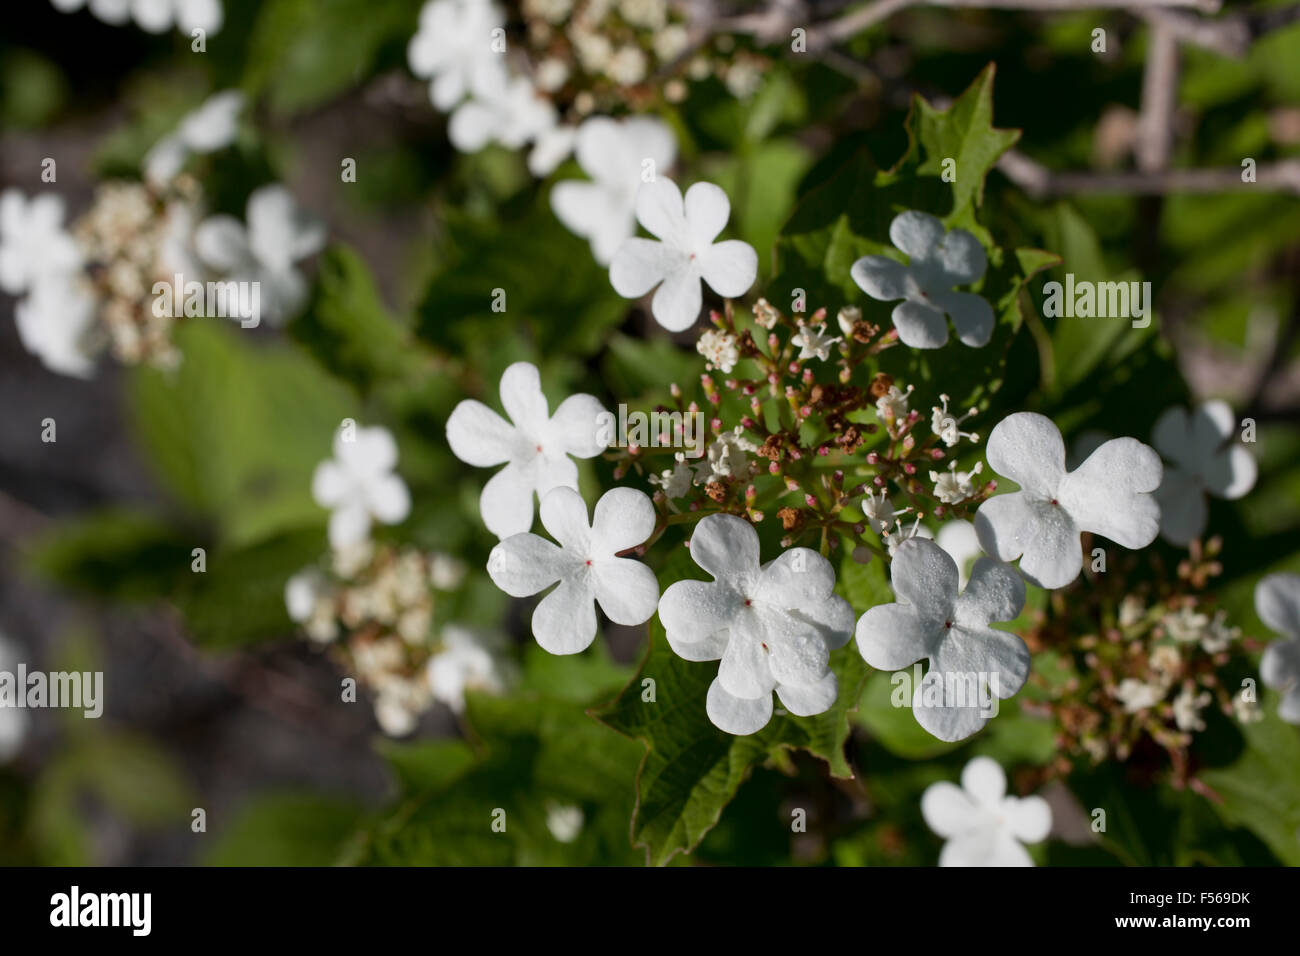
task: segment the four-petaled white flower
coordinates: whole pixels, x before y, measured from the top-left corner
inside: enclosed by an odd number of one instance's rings
[[[410,497],[406,485],[394,471],[398,458],[398,449],[392,434],[382,426],[360,427],[347,423],[336,432],[333,442],[333,458],[318,464],[312,479],[312,493],[318,504],[332,511],[329,523],[329,540],[334,549],[343,549],[367,539],[373,519],[385,524],[398,524],[406,518],[410,509]]]
[[[970,233],[959,228],[947,232],[936,217],[916,211],[905,211],[892,220],[889,231],[892,244],[911,258],[908,267],[884,256],[871,255],[858,259],[850,269],[851,277],[870,297],[883,301],[904,300],[893,309],[892,319],[900,340],[909,347],[925,349],[939,348],[948,341],[948,315],[962,343],[977,348],[989,343],[994,326],[993,310],[985,299],[972,293],[954,291],[954,286],[978,282],[987,268],[987,258],[981,243]]]
[[[176,130],[160,139],[146,154],[143,161],[144,174],[148,181],[159,184],[168,182],[180,172],[190,154],[205,154],[215,152],[233,143],[237,132],[239,116],[245,104],[244,94],[237,90],[227,90],[212,95],[197,108],[182,118]]]
[[[183,33],[190,34],[196,29],[201,29],[210,35],[220,31],[224,17],[224,10],[220,0],[51,0],[52,5],[61,12],[70,13],[87,6],[92,15],[108,24],[119,26],[131,19],[143,30],[153,33],[164,33],[174,25]]]
[[[460,401],[447,421],[446,432],[451,451],[462,461],[478,467],[507,465],[488,481],[480,496],[480,510],[485,526],[501,539],[531,529],[533,518],[533,496],[544,497],[553,487],[577,488],[578,468],[570,456],[589,459],[603,452],[612,437],[603,424],[609,415],[593,395],[579,394],[566,398],[550,417],[536,367],[523,361],[508,366],[500,380],[500,398],[510,422],[477,400]]]
[[[792,338],[792,344],[800,347],[800,352],[797,357],[800,361],[815,358],[824,361],[829,358],[831,349],[834,344],[841,341],[841,337],[832,337],[825,334],[826,328],[825,322],[815,327],[808,324],[801,323],[796,333]]]
[[[489,555],[488,572],[495,585],[514,597],[527,597],[559,583],[537,606],[532,617],[532,632],[540,647],[553,654],[576,654],[588,648],[596,636],[597,622],[593,601],[615,624],[640,625],[653,616],[660,592],[653,572],[643,563],[619,554],[646,542],[655,529],[656,513],[649,497],[632,488],[615,488],[604,494],[597,502],[589,525],[587,507],[577,490],[559,486],[541,498],[540,515],[542,524],[559,545],[527,532],[513,535],[500,542]]]
[[[0,289],[11,294],[20,294],[31,288],[40,276],[52,274],[65,274],[79,270],[84,258],[73,237],[63,228],[64,204],[62,197],[49,193],[38,195],[28,200],[17,189],[6,189],[0,195]]]
[[[506,678],[502,663],[494,652],[495,646],[490,638],[458,625],[449,624],[441,630],[441,648],[427,660],[426,672],[432,697],[446,704],[455,714],[464,713],[466,691],[479,691],[492,694],[499,694],[505,691]]]
[[[944,780],[931,785],[922,795],[921,808],[927,826],[946,841],[939,858],[939,866],[1033,866],[1033,861],[1022,844],[1045,840],[1051,829],[1052,817],[1049,804],[1039,796],[1020,798],[1006,795],[1006,776],[1000,765],[988,757],[975,757],[963,769],[960,787]]]
[[[1020,571],[1030,582],[1047,589],[1061,588],[1076,578],[1083,564],[1080,532],[1098,533],[1130,549],[1149,545],[1159,531],[1159,507],[1152,493],[1160,486],[1162,468],[1158,454],[1148,446],[1130,437],[1111,439],[1095,450],[1077,470],[1066,472],[1064,444],[1060,432],[1050,419],[1036,413],[1020,412],[1001,420],[989,436],[985,455],[992,470],[1019,483],[1020,491],[996,496],[981,504],[974,521],[984,551],[1004,562],[1020,558]]]
[[[493,33],[504,28],[504,17],[498,6],[488,0],[432,0],[421,8],[418,31],[408,44],[408,59],[412,72],[422,78],[430,79],[430,97],[435,107],[442,112],[448,112],[467,96],[489,92],[499,84],[506,72],[505,55],[493,48],[494,39],[503,35]]]
[[[961,740],[979,731],[995,712],[992,696],[1005,700],[1018,692],[1029,675],[1030,653],[1017,635],[993,628],[990,623],[1010,621],[1020,613],[1025,599],[1025,585],[1013,567],[984,557],[976,561],[965,589],[959,591],[959,571],[953,558],[933,541],[917,537],[902,543],[895,552],[890,575],[897,602],[872,607],[857,621],[857,645],[867,663],[880,670],[899,670],[928,658],[930,669],[915,690],[912,706],[918,723],[937,738],[947,741]]]
[[[1289,723],[1300,724],[1300,574],[1283,572],[1268,575],[1259,582],[1255,591],[1255,608],[1262,622],[1280,635],[1282,639],[1271,642],[1266,648],[1260,662],[1260,676],[1265,685],[1281,693],[1282,699],[1279,708],[1279,716]]]
[[[757,252],[740,239],[714,243],[729,219],[730,203],[722,188],[703,181],[690,186],[684,198],[674,182],[661,176],[640,186],[636,200],[636,218],[658,241],[635,237],[627,239],[617,250],[610,265],[610,281],[616,291],[625,298],[639,298],[658,286],[652,301],[652,314],[658,323],[671,331],[681,331],[695,324],[702,306],[701,279],[721,296],[731,298],[743,295],[753,284],[757,275]]]
[[[293,265],[323,248],[326,238],[324,223],[300,207],[286,188],[278,184],[270,184],[254,190],[247,202],[247,227],[230,215],[211,216],[198,226],[194,238],[195,249],[205,264],[232,278],[260,283],[260,313],[274,323],[291,315],[304,303],[308,283]]]
[[[690,554],[697,564],[714,577],[714,582],[682,580],[668,587],[659,603],[659,615],[671,647],[679,656],[692,661],[720,660],[718,675],[708,690],[705,709],[711,721],[722,730],[735,735],[753,734],[767,725],[773,713],[772,692],[776,692],[786,710],[802,717],[821,713],[833,706],[838,694],[837,678],[829,665],[829,651],[843,646],[852,635],[853,615],[848,602],[834,594],[835,574],[829,561],[808,548],[791,548],[774,560],[760,566],[759,535],[749,523],[734,515],[710,515],[699,522],[690,539]]]
[[[671,167],[676,158],[676,139],[670,127],[655,117],[633,117],[620,121],[595,115],[583,122],[577,130],[575,153],[578,162],[591,181],[566,180],[555,184],[550,197],[551,206],[559,220],[574,233],[589,240],[594,258],[603,266],[608,266],[621,244],[635,235],[637,193],[644,174],[657,175]]]
[[[1166,461],[1163,480],[1155,494],[1161,510],[1160,534],[1172,544],[1185,546],[1204,532],[1207,524],[1206,493],[1230,500],[1240,498],[1253,488],[1257,474],[1256,462],[1248,450],[1235,441],[1236,422],[1231,407],[1225,402],[1216,400],[1203,403],[1191,414],[1181,406],[1170,407],[1157,419],[1152,436],[1153,445]]]

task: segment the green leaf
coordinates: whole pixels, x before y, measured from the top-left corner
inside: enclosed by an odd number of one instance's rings
[[[1247,747],[1231,766],[1203,771],[1199,776],[1222,800],[1211,804],[1228,825],[1250,829],[1288,866],[1300,866],[1300,731],[1276,717],[1277,695],[1268,691],[1261,702],[1265,717],[1258,722],[1239,725]]]
[[[756,765],[782,758],[789,749],[804,749],[825,761],[834,777],[849,778],[854,774],[842,752],[849,733],[848,714],[856,705],[867,669],[853,643],[831,654],[831,663],[840,681],[839,699],[829,712],[813,717],[796,717],[779,710],[764,730],[749,736],[733,736],[715,728],[705,713],[705,697],[718,669],[715,663],[686,662],[671,651],[657,618],[652,623],[649,653],[639,673],[616,700],[594,712],[605,724],[644,744],[646,752],[637,779],[637,803],[632,825],[633,844],[645,848],[648,863],[662,866],[680,851],[690,852],[718,821],[724,809]],[[643,681],[654,680],[654,701],[643,700]]]
[[[331,798],[314,793],[277,793],[260,796],[242,809],[235,819],[220,830],[216,845],[205,855],[204,864],[211,866],[260,866],[283,867],[327,866],[336,862],[344,845],[355,833],[362,809],[352,801]]]
[[[855,722],[866,729],[879,744],[897,756],[913,760],[924,760],[947,753],[961,746],[961,742],[945,742],[933,736],[918,724],[911,707],[912,671],[899,671],[909,679],[901,688],[894,686],[894,673],[873,672],[868,678],[862,694],[861,703],[854,718]],[[895,698],[900,694],[907,704],[901,706],[895,705]]]
[[[982,204],[985,178],[1003,152],[1009,149],[1020,137],[1020,130],[997,129],[992,126],[995,65],[991,63],[980,74],[968,89],[946,110],[937,110],[918,95],[914,99],[907,129],[924,155],[916,169],[919,175],[942,175],[945,160],[955,160],[955,178],[952,184],[953,206],[946,219],[950,227],[956,225],[968,228],[975,225],[974,207]]]
[[[311,498],[310,485],[315,466],[330,455],[333,434],[354,407],[345,390],[298,351],[279,346],[259,347],[249,343],[251,333],[223,320],[196,319],[180,323],[175,334],[184,354],[180,368],[173,373],[143,367],[132,371],[130,398],[136,430],[161,478],[176,497],[214,527],[218,544],[228,547],[244,546],[296,527],[323,528],[327,515]]]

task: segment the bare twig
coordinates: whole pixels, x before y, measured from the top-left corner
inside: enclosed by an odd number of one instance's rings
[[[1172,31],[1158,22],[1152,24],[1149,49],[1144,68],[1141,109],[1137,127],[1135,154],[1138,167],[1142,172],[1157,172],[1167,167],[1173,144],[1174,113],[1176,105],[1179,61],[1179,43]]]
[[[1206,19],[1184,11],[1168,9],[1138,10],[1138,15],[1152,24],[1159,24],[1172,32],[1181,42],[1229,57],[1239,58],[1247,53],[1253,41],[1270,32],[1300,21],[1300,3],[1284,7],[1276,7],[1244,13],[1232,13],[1216,19]]]
[[[1173,193],[1214,193],[1240,189],[1256,189],[1300,195],[1300,160],[1289,160],[1259,165],[1256,170],[1256,182],[1243,182],[1240,168],[1232,167],[1213,169],[1168,169],[1151,172],[1138,171],[1126,172],[1078,171],[1054,172],[1020,152],[1012,150],[1003,154],[996,167],[1013,182],[1035,198],[1048,198],[1081,193],[1093,194],[1162,195]]]

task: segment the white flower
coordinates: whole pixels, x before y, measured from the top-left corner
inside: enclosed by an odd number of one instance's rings
[[[8,706],[0,706],[0,763],[5,763],[17,754],[21,748],[27,733],[29,719],[26,710]],[[18,663],[18,648],[0,633],[0,671],[12,673],[16,670]]]
[[[774,328],[780,317],[780,313],[764,298],[760,297],[751,309],[756,323],[763,328],[770,331]]]
[[[1262,709],[1256,699],[1247,696],[1247,692],[1244,688],[1232,699],[1233,713],[1237,720],[1243,723],[1253,723],[1262,720],[1264,715]]]
[[[28,296],[16,304],[14,314],[17,331],[23,346],[53,372],[74,377],[87,378],[92,374],[101,337],[96,325],[97,303],[80,272],[43,273],[35,278]]]
[[[1260,673],[1263,684],[1282,693],[1279,716],[1287,722],[1300,724],[1300,573],[1274,573],[1263,578],[1255,588],[1255,609],[1264,624],[1282,636],[1267,646],[1260,662]]]
[[[581,808],[575,805],[551,803],[547,808],[546,824],[548,829],[556,840],[562,843],[572,843],[579,837],[585,821],[585,817]]]
[[[671,331],[682,331],[696,323],[702,304],[701,279],[722,297],[734,298],[744,294],[753,284],[757,275],[757,254],[751,246],[737,239],[713,243],[729,219],[730,203],[724,191],[712,183],[700,182],[689,188],[684,198],[675,183],[661,175],[652,182],[641,184],[636,199],[636,220],[660,241],[635,237],[627,239],[617,250],[610,265],[610,281],[616,291],[625,298],[639,298],[658,286],[652,301],[652,313],[659,324]]]
[[[1237,627],[1231,627],[1227,625],[1227,611],[1219,610],[1207,626],[1200,639],[1201,646],[1204,651],[1211,654],[1216,654],[1226,650],[1236,640],[1241,636],[1241,629]]]
[[[398,449],[391,433],[383,426],[355,427],[354,433],[342,427],[334,434],[333,458],[318,465],[312,478],[312,494],[319,505],[332,510],[329,525],[329,540],[334,549],[343,549],[363,541],[369,534],[372,519],[385,524],[398,524],[406,518],[410,509],[410,497],[406,485],[394,471],[398,458]]]
[[[952,416],[948,407],[950,400],[949,396],[941,393],[940,398],[943,406],[932,406],[932,432],[940,438],[947,447],[955,447],[963,437],[967,438],[972,442],[978,442],[979,438],[978,433],[969,433],[960,431],[959,426],[965,421],[976,414],[976,408],[971,408],[960,418]]]
[[[197,28],[212,34],[218,32],[223,22],[224,12],[220,0],[87,0],[51,0],[53,6],[61,12],[71,13],[87,5],[91,14],[105,23],[121,26],[131,19],[143,30],[153,33],[164,33],[174,25],[187,35]]]
[[[1129,594],[1121,600],[1118,611],[1118,623],[1123,628],[1131,628],[1138,624],[1146,615],[1146,608],[1141,598],[1135,595]]]
[[[824,361],[830,357],[831,346],[843,339],[825,335],[826,325],[821,323],[814,329],[811,325],[801,323],[797,332],[792,338],[792,344],[799,346],[801,350],[797,358],[803,360],[814,358]]]
[[[261,313],[273,323],[294,313],[305,302],[308,283],[294,267],[295,263],[321,249],[327,239],[324,223],[301,208],[283,185],[270,184],[254,190],[247,202],[247,227],[228,214],[207,218],[195,231],[194,242],[199,257],[209,266],[233,278],[260,283]]]
[[[1126,712],[1132,714],[1153,707],[1163,699],[1167,688],[1159,684],[1145,682],[1135,678],[1129,677],[1122,680],[1114,692],[1114,696],[1121,701]]]
[[[645,542],[655,530],[656,516],[650,497],[631,488],[615,488],[604,494],[597,502],[589,525],[586,504],[575,489],[559,486],[542,497],[540,510],[542,524],[559,545],[531,533],[514,534],[498,544],[489,555],[488,570],[494,584],[515,598],[534,595],[558,582],[558,586],[539,602],[532,616],[532,632],[541,647],[552,654],[575,654],[589,647],[598,632],[594,601],[613,622],[631,626],[643,623],[653,615],[659,595],[658,584],[650,568],[636,560],[618,555]]]
[[[429,659],[426,670],[427,678],[434,699],[441,701],[457,714],[464,712],[466,691],[480,691],[500,695],[505,689],[505,675],[492,646],[487,639],[464,627],[449,623],[441,632],[441,649]]]
[[[286,609],[291,620],[301,625],[310,638],[319,643],[329,643],[338,636],[338,627],[335,614],[334,591],[326,577],[317,569],[309,568],[294,575],[286,582],[285,591]]]
[[[1059,431],[1048,417],[1023,411],[1006,417],[991,431],[985,452],[992,470],[1019,483],[1021,491],[996,496],[982,503],[974,521],[984,551],[1004,562],[1021,558],[1020,571],[1030,582],[1047,589],[1063,587],[1076,578],[1083,564],[1080,532],[1098,533],[1130,549],[1149,545],[1159,530],[1159,507],[1151,493],[1161,484],[1161,462],[1153,449],[1129,437],[1104,442],[1076,471],[1066,472],[1064,445]]]
[[[956,470],[957,461],[952,461],[948,472],[942,473],[930,471],[930,480],[935,483],[935,495],[942,503],[953,504],[959,503],[977,494],[979,487],[974,479],[982,469],[982,462],[978,462],[969,472],[960,472]]]
[[[734,430],[720,434],[708,447],[706,461],[696,466],[697,484],[707,484],[709,481],[747,476],[750,471],[748,454],[756,451],[758,446],[743,436],[743,426],[737,425]]]
[[[653,485],[661,487],[665,495],[670,499],[683,497],[689,492],[693,482],[694,473],[691,466],[686,463],[684,453],[678,452],[675,456],[674,467],[663,471],[658,475],[651,475],[648,480]]]
[[[233,143],[236,136],[239,116],[245,104],[244,94],[237,90],[227,90],[212,95],[196,109],[183,117],[176,130],[159,140],[144,157],[143,166],[146,179],[154,183],[167,183],[180,172],[190,154],[205,154],[215,152]]]
[[[914,537],[897,547],[891,567],[891,583],[899,602],[872,607],[858,620],[856,637],[861,655],[874,669],[897,670],[928,658],[930,669],[915,690],[912,708],[919,725],[938,738],[949,742],[964,739],[980,730],[992,715],[992,695],[1005,700],[1018,692],[1029,675],[1030,655],[1025,643],[1014,634],[991,627],[991,622],[1011,621],[1021,612],[1025,597],[1024,583],[1012,567],[987,558],[977,559],[965,589],[959,592],[958,568],[952,557],[932,541]]]
[[[454,148],[465,153],[475,153],[492,143],[498,143],[508,149],[518,149],[551,133],[557,125],[557,114],[551,101],[541,96],[528,79],[520,77],[502,79],[459,106],[451,116],[448,126],[448,136]]]
[[[1151,669],[1167,684],[1171,683],[1181,670],[1182,666],[1182,659],[1181,655],[1176,647],[1162,644],[1152,651],[1149,661]]]
[[[706,358],[709,367],[727,373],[732,371],[740,356],[736,337],[720,330],[710,329],[703,333],[697,343],[697,351]]]
[[[1203,691],[1199,694],[1195,693],[1195,686],[1187,684],[1175,698],[1173,702],[1173,712],[1176,724],[1179,730],[1186,732],[1199,732],[1206,729],[1206,724],[1199,714],[1211,701],[1211,696],[1209,692]]]
[[[577,161],[592,181],[568,180],[555,184],[549,200],[557,217],[572,232],[589,240],[594,258],[603,266],[608,266],[621,244],[635,235],[637,195],[646,168],[656,175],[672,166],[676,158],[677,145],[671,127],[654,117],[633,117],[620,121],[594,115],[578,127],[575,149]]]
[[[851,335],[856,324],[862,320],[862,311],[858,306],[846,305],[839,310],[836,317],[838,325],[842,333],[846,336]]]
[[[1035,843],[1046,839],[1051,829],[1052,817],[1049,804],[1039,796],[1020,798],[1006,795],[1006,776],[1001,767],[989,757],[976,757],[967,764],[962,773],[960,787],[945,781],[932,784],[922,795],[921,808],[924,819],[931,830],[946,840],[940,856],[939,866],[1032,866],[1033,862],[1021,843]]]
[[[895,385],[890,385],[886,394],[877,399],[876,404],[877,415],[888,424],[906,418],[910,412],[909,401],[913,386],[909,385],[906,390],[901,390]]]
[[[945,314],[950,317],[963,344],[980,348],[989,342],[994,326],[994,314],[988,302],[976,294],[954,291],[953,286],[977,282],[988,267],[985,251],[975,236],[958,228],[946,233],[941,221],[929,214],[908,210],[892,220],[889,232],[892,243],[911,258],[907,267],[891,259],[873,255],[858,259],[851,268],[851,278],[871,297],[882,301],[905,300],[895,307],[891,316],[901,342],[913,348],[939,348],[948,341],[948,324]]]
[[[854,618],[848,602],[834,594],[835,574],[829,561],[808,548],[792,548],[761,567],[759,537],[749,522],[732,515],[710,515],[699,522],[689,541],[690,555],[715,581],[682,580],[668,587],[659,603],[659,615],[671,648],[684,659],[696,661],[720,660],[719,671],[708,692],[705,707],[710,720],[723,731],[738,735],[754,734],[768,724],[773,712],[772,691],[776,692],[786,710],[801,717],[823,713],[834,704],[838,694],[837,678],[829,665],[829,651],[843,646],[851,636]]]
[[[969,571],[973,561],[983,553],[974,526],[969,520],[953,519],[940,526],[935,540],[937,544],[953,558],[959,573],[959,586],[965,587],[969,577]]]
[[[577,137],[577,129],[570,125],[555,125],[539,133],[529,154],[527,163],[530,173],[539,178],[549,176],[573,151]]]
[[[934,536],[932,530],[921,524],[919,514],[910,527],[905,527],[901,518],[895,518],[894,527],[892,531],[886,527],[881,533],[890,558],[894,557],[899,547],[905,542],[914,538],[933,540]],[[904,514],[912,510],[909,508],[895,513]]]
[[[861,507],[867,522],[873,531],[879,535],[886,532],[889,526],[896,516],[906,513],[906,509],[895,511],[891,500],[883,488],[870,492],[863,497]]]
[[[1200,641],[1208,627],[1210,620],[1208,616],[1195,611],[1193,607],[1184,605],[1173,612],[1162,617],[1161,623],[1171,638],[1181,643],[1194,643]]]
[[[467,96],[486,93],[501,84],[506,72],[505,56],[493,49],[493,30],[504,29],[504,17],[497,5],[489,0],[432,0],[421,8],[418,31],[408,45],[408,59],[412,72],[423,78],[431,78],[430,96],[435,108],[447,113]]]
[[[1231,407],[1223,400],[1202,403],[1191,415],[1181,405],[1168,408],[1155,423],[1152,436],[1153,444],[1166,461],[1163,480],[1155,494],[1161,509],[1160,533],[1172,544],[1185,546],[1204,532],[1207,524],[1206,493],[1230,500],[1242,497],[1254,487],[1258,466],[1249,451],[1235,439],[1236,423]]]
[[[526,531],[532,526],[534,493],[540,498],[555,487],[577,488],[578,468],[570,456],[592,459],[608,446],[608,435],[601,424],[608,414],[595,397],[583,393],[568,397],[550,417],[536,367],[524,361],[508,366],[500,380],[500,398],[510,422],[477,400],[460,401],[446,423],[447,439],[453,453],[464,462],[479,467],[507,465],[488,481],[480,496],[480,511],[486,527],[500,538]]]
[[[17,189],[6,189],[0,195],[0,289],[11,294],[20,294],[30,289],[39,277],[50,274],[65,275],[81,268],[83,257],[73,237],[63,228],[64,204],[62,197],[51,193],[39,194],[28,201]]]

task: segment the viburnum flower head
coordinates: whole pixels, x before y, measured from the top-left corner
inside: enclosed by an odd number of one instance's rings
[[[274,322],[292,315],[303,304],[307,293],[307,280],[295,269],[295,263],[319,251],[326,241],[326,230],[322,221],[299,206],[289,191],[281,184],[269,184],[256,189],[247,200],[246,225],[229,215],[212,216],[199,225],[194,238],[195,250],[206,265],[234,278],[260,282],[261,314]]]
[[[661,175],[653,181],[640,185],[636,201],[636,219],[658,240],[630,237],[619,247],[610,265],[610,281],[616,291],[625,298],[638,298],[658,287],[652,300],[652,314],[658,323],[671,331],[682,331],[694,325],[702,306],[701,280],[721,296],[732,298],[743,295],[753,284],[757,275],[757,252],[748,244],[738,240],[714,241],[728,222],[730,207],[726,194],[716,185],[700,181],[689,188],[684,198],[675,183]]]
[[[910,257],[907,267],[885,256],[870,255],[857,260],[849,270],[856,284],[872,298],[883,301],[903,300],[893,310],[892,319],[901,341],[912,348],[941,348],[948,340],[948,316],[952,319],[959,338],[967,346],[982,347],[989,342],[994,326],[993,310],[985,299],[972,293],[954,291],[954,286],[978,282],[987,268],[987,255],[976,237],[962,229],[945,230],[939,218],[917,211],[905,211],[892,220],[888,234],[895,247]]]
[[[959,572],[955,560],[934,541],[914,536],[897,547],[891,566],[891,582],[898,602],[871,607],[857,622],[857,648],[869,665],[880,670],[900,670],[928,658],[929,670],[914,691],[912,706],[917,722],[933,736],[949,742],[963,739],[979,731],[992,716],[994,698],[1007,699],[1019,691],[1030,673],[1030,653],[1017,635],[991,627],[992,622],[1012,621],[1021,611],[1025,597],[1024,583],[1013,567],[985,557],[976,560],[964,591],[959,589]]]
[[[992,470],[1017,482],[1021,490],[987,499],[979,508],[974,521],[984,551],[1004,562],[1020,558],[1020,572],[1032,583],[1049,590],[1065,586],[1077,577],[1083,562],[1080,534],[1085,531],[1104,536],[1128,548],[1141,548],[1151,543],[1159,531],[1160,509],[1152,493],[1160,486],[1162,469],[1159,457],[1152,448],[1127,436],[1102,443],[1075,471],[1066,471],[1064,442],[1054,422],[1038,413],[1022,412],[1010,415],[995,426],[987,441],[986,456]]]
[[[312,493],[318,504],[332,511],[329,523],[329,540],[334,549],[344,549],[364,541],[369,535],[372,519],[388,525],[401,523],[410,511],[410,497],[406,485],[394,471],[398,458],[398,449],[392,434],[383,426],[361,427],[346,421],[334,435],[333,458],[318,465],[312,479]]]
[[[586,504],[576,489],[560,486],[548,492],[540,502],[541,523],[558,544],[527,532],[509,536],[495,547],[488,558],[488,573],[495,584],[513,597],[528,597],[559,583],[537,606],[532,616],[532,632],[540,647],[552,654],[562,655],[579,653],[589,647],[597,633],[596,602],[613,623],[631,626],[642,624],[653,615],[660,591],[653,572],[643,563],[619,554],[645,542],[654,531],[656,518],[652,501],[644,493],[630,488],[613,488],[598,500],[589,524]]]
[[[829,665],[829,651],[844,646],[852,636],[853,614],[848,602],[834,594],[835,574],[829,561],[808,548],[791,548],[774,560],[761,565],[758,533],[744,519],[731,515],[710,515],[699,522],[690,539],[690,555],[715,581],[680,581],[668,587],[659,603],[659,615],[672,650],[688,661],[720,660],[719,671],[708,692],[705,705],[710,720],[723,731],[740,736],[755,733],[768,724],[773,712],[773,690],[786,710],[801,717],[823,713],[833,705],[838,695],[838,680]]]
[[[1260,673],[1263,684],[1281,693],[1282,699],[1279,708],[1279,716],[1289,723],[1300,724],[1300,573],[1273,573],[1260,580],[1255,591],[1255,604],[1258,615],[1264,623],[1282,637],[1267,646],[1260,662]]]
[[[464,400],[455,407],[445,427],[450,450],[462,461],[478,467],[505,466],[484,485],[479,506],[485,526],[500,538],[528,531],[532,526],[534,493],[540,498],[556,487],[577,488],[578,469],[571,457],[593,458],[608,446],[610,436],[603,424],[608,414],[594,395],[578,394],[565,399],[550,416],[536,366],[521,361],[506,368],[500,382],[500,397],[509,422],[478,400]]]
[[[1000,765],[990,758],[981,756],[971,760],[962,771],[960,787],[944,780],[933,784],[922,794],[921,809],[927,826],[946,841],[939,858],[939,866],[1033,866],[1033,861],[1022,844],[1040,842],[1049,835],[1052,819],[1050,806],[1043,798],[1036,796],[1018,798],[1006,795],[1006,776]]]
[[[594,258],[603,266],[608,266],[619,247],[636,233],[636,206],[638,189],[647,170],[656,175],[672,166],[676,158],[677,144],[672,129],[656,117],[636,116],[619,121],[603,116],[593,116],[582,123],[577,132],[575,150],[577,161],[592,181],[566,180],[555,185],[550,196],[551,205],[557,217],[572,232],[589,240]]]
[[[64,203],[62,197],[52,193],[46,193],[27,199],[15,188],[0,192],[0,289],[11,294],[21,294],[31,288],[41,275],[70,273],[81,267],[83,259],[75,240],[63,227]]]
[[[1166,462],[1162,483],[1155,493],[1161,510],[1160,533],[1172,544],[1185,546],[1205,532],[1207,521],[1206,493],[1230,500],[1242,497],[1254,487],[1258,466],[1249,451],[1235,440],[1236,422],[1232,409],[1226,402],[1216,400],[1203,403],[1191,413],[1181,406],[1170,407],[1160,416],[1153,429],[1152,442]]]
[[[499,85],[506,73],[505,54],[493,49],[494,30],[504,29],[504,17],[499,7],[489,0],[431,0],[421,8],[418,31],[408,44],[408,59],[412,72],[420,77],[430,79],[430,96],[435,108],[447,113],[467,96],[485,93]]]

